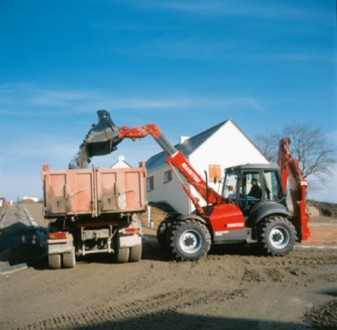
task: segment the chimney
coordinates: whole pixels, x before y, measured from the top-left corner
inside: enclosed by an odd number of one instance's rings
[[[181,144],[186,141],[186,140],[190,138],[189,136],[180,136],[179,141],[180,145]]]

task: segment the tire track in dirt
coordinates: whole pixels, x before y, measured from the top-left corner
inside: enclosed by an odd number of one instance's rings
[[[53,316],[48,319],[36,323],[28,324],[24,327],[14,328],[18,330],[35,329],[69,329],[79,327],[87,329],[94,329],[101,324],[114,324],[128,320],[138,318],[145,318],[175,313],[189,307],[216,302],[224,302],[239,298],[244,298],[246,294],[245,290],[240,289],[229,292],[223,291],[208,291],[191,289],[163,293],[149,297],[145,299],[134,300],[127,303],[119,304],[115,300],[110,305],[106,303],[89,307],[75,314],[62,314]]]

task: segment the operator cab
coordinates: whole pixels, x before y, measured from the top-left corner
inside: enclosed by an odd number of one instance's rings
[[[249,215],[254,206],[264,201],[271,201],[282,204],[286,207],[286,199],[281,184],[279,169],[277,165],[269,164],[249,164],[232,167],[226,169],[222,195],[228,199],[232,203],[238,206],[241,210],[245,217]]]

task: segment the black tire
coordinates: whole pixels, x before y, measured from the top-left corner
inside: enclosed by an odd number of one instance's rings
[[[179,261],[192,261],[197,260],[202,257],[206,255],[210,248],[211,244],[211,240],[209,231],[205,225],[197,221],[189,220],[179,221],[175,222],[170,231],[168,240],[170,245],[170,248],[173,258]]]
[[[75,251],[74,247],[70,253],[65,253],[62,255],[63,267],[66,268],[74,268],[76,264]]]
[[[129,262],[137,262],[141,260],[142,252],[142,245],[138,245],[138,246],[131,247],[130,250],[129,258]]]
[[[293,250],[296,240],[296,232],[294,227],[291,222],[284,218],[280,216],[274,216],[276,217],[271,217],[262,222],[259,229],[259,244],[261,252],[266,255],[273,256],[285,256]]]
[[[174,219],[171,217],[170,217],[163,220],[158,227],[157,232],[157,239],[160,247],[164,250],[168,250],[168,241],[167,237],[168,231],[171,227],[173,223]]]
[[[48,260],[49,268],[54,269],[60,269],[61,267],[61,255],[59,254],[51,254],[49,255],[48,256]]]

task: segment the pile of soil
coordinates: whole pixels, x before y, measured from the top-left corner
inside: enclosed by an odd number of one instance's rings
[[[304,320],[305,322],[309,323],[314,327],[318,329],[337,329],[337,299],[335,299],[319,306],[313,307],[309,312],[305,313]]]
[[[153,223],[153,229],[157,229],[159,225],[165,218],[168,213],[175,212],[175,210],[168,204],[164,202],[152,202],[150,203],[149,204],[150,208],[148,208],[147,212],[143,213],[141,216],[141,220],[143,225],[146,226],[148,225],[148,212],[150,212],[150,216],[151,220]]]

